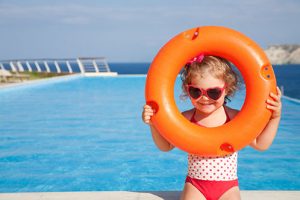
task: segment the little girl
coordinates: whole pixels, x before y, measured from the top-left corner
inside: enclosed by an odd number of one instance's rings
[[[226,101],[234,94],[238,87],[238,78],[236,74],[225,59],[219,57],[199,55],[187,63],[182,73],[182,86],[184,95],[189,97],[194,107],[195,108],[182,112],[183,116],[199,126],[212,127],[220,126],[228,122],[236,116],[239,111],[226,106]],[[203,199],[229,199],[231,200],[240,199],[240,195],[237,176],[237,159],[238,155],[236,151],[235,153],[225,156],[205,157],[189,154],[188,157],[188,171],[184,188],[181,197],[182,200]],[[277,86],[277,94],[270,93],[270,97],[266,102],[266,107],[272,111],[272,115],[268,123],[264,129],[255,140],[251,142],[250,146],[261,151],[268,149],[272,143],[277,131],[281,115],[281,92]],[[154,142],[159,149],[163,151],[169,151],[174,148],[155,128],[151,123],[151,118],[155,112],[149,105],[145,105],[142,116],[144,122],[150,126]],[[244,128],[241,127],[241,134]]]

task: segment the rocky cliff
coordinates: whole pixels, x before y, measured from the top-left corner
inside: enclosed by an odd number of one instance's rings
[[[265,51],[272,64],[300,64],[300,45],[270,45]]]

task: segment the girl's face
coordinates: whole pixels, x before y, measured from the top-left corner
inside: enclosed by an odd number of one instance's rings
[[[197,110],[204,114],[210,114],[212,113],[222,106],[223,106],[226,94],[226,89],[225,89],[217,100],[214,100],[204,95],[197,99],[196,100],[190,97],[192,103]],[[191,85],[202,89],[205,90],[209,88],[214,88],[219,87],[217,88],[222,88],[226,85],[225,84],[224,80],[216,78],[206,71],[205,73],[194,76],[191,80]]]

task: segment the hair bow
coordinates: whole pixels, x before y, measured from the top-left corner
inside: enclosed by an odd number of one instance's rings
[[[199,55],[193,58],[186,63],[189,64],[193,64],[191,63],[196,62],[201,63],[204,58],[204,54],[199,54]]]

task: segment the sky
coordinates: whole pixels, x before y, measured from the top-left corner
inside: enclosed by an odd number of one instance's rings
[[[190,28],[209,25],[229,27],[243,33],[255,41],[263,48],[273,44],[300,44],[300,0],[294,0],[183,0],[81,0],[0,0],[0,60],[11,59],[38,58],[67,58],[105,56],[109,62],[151,62],[161,47],[174,36]]]

